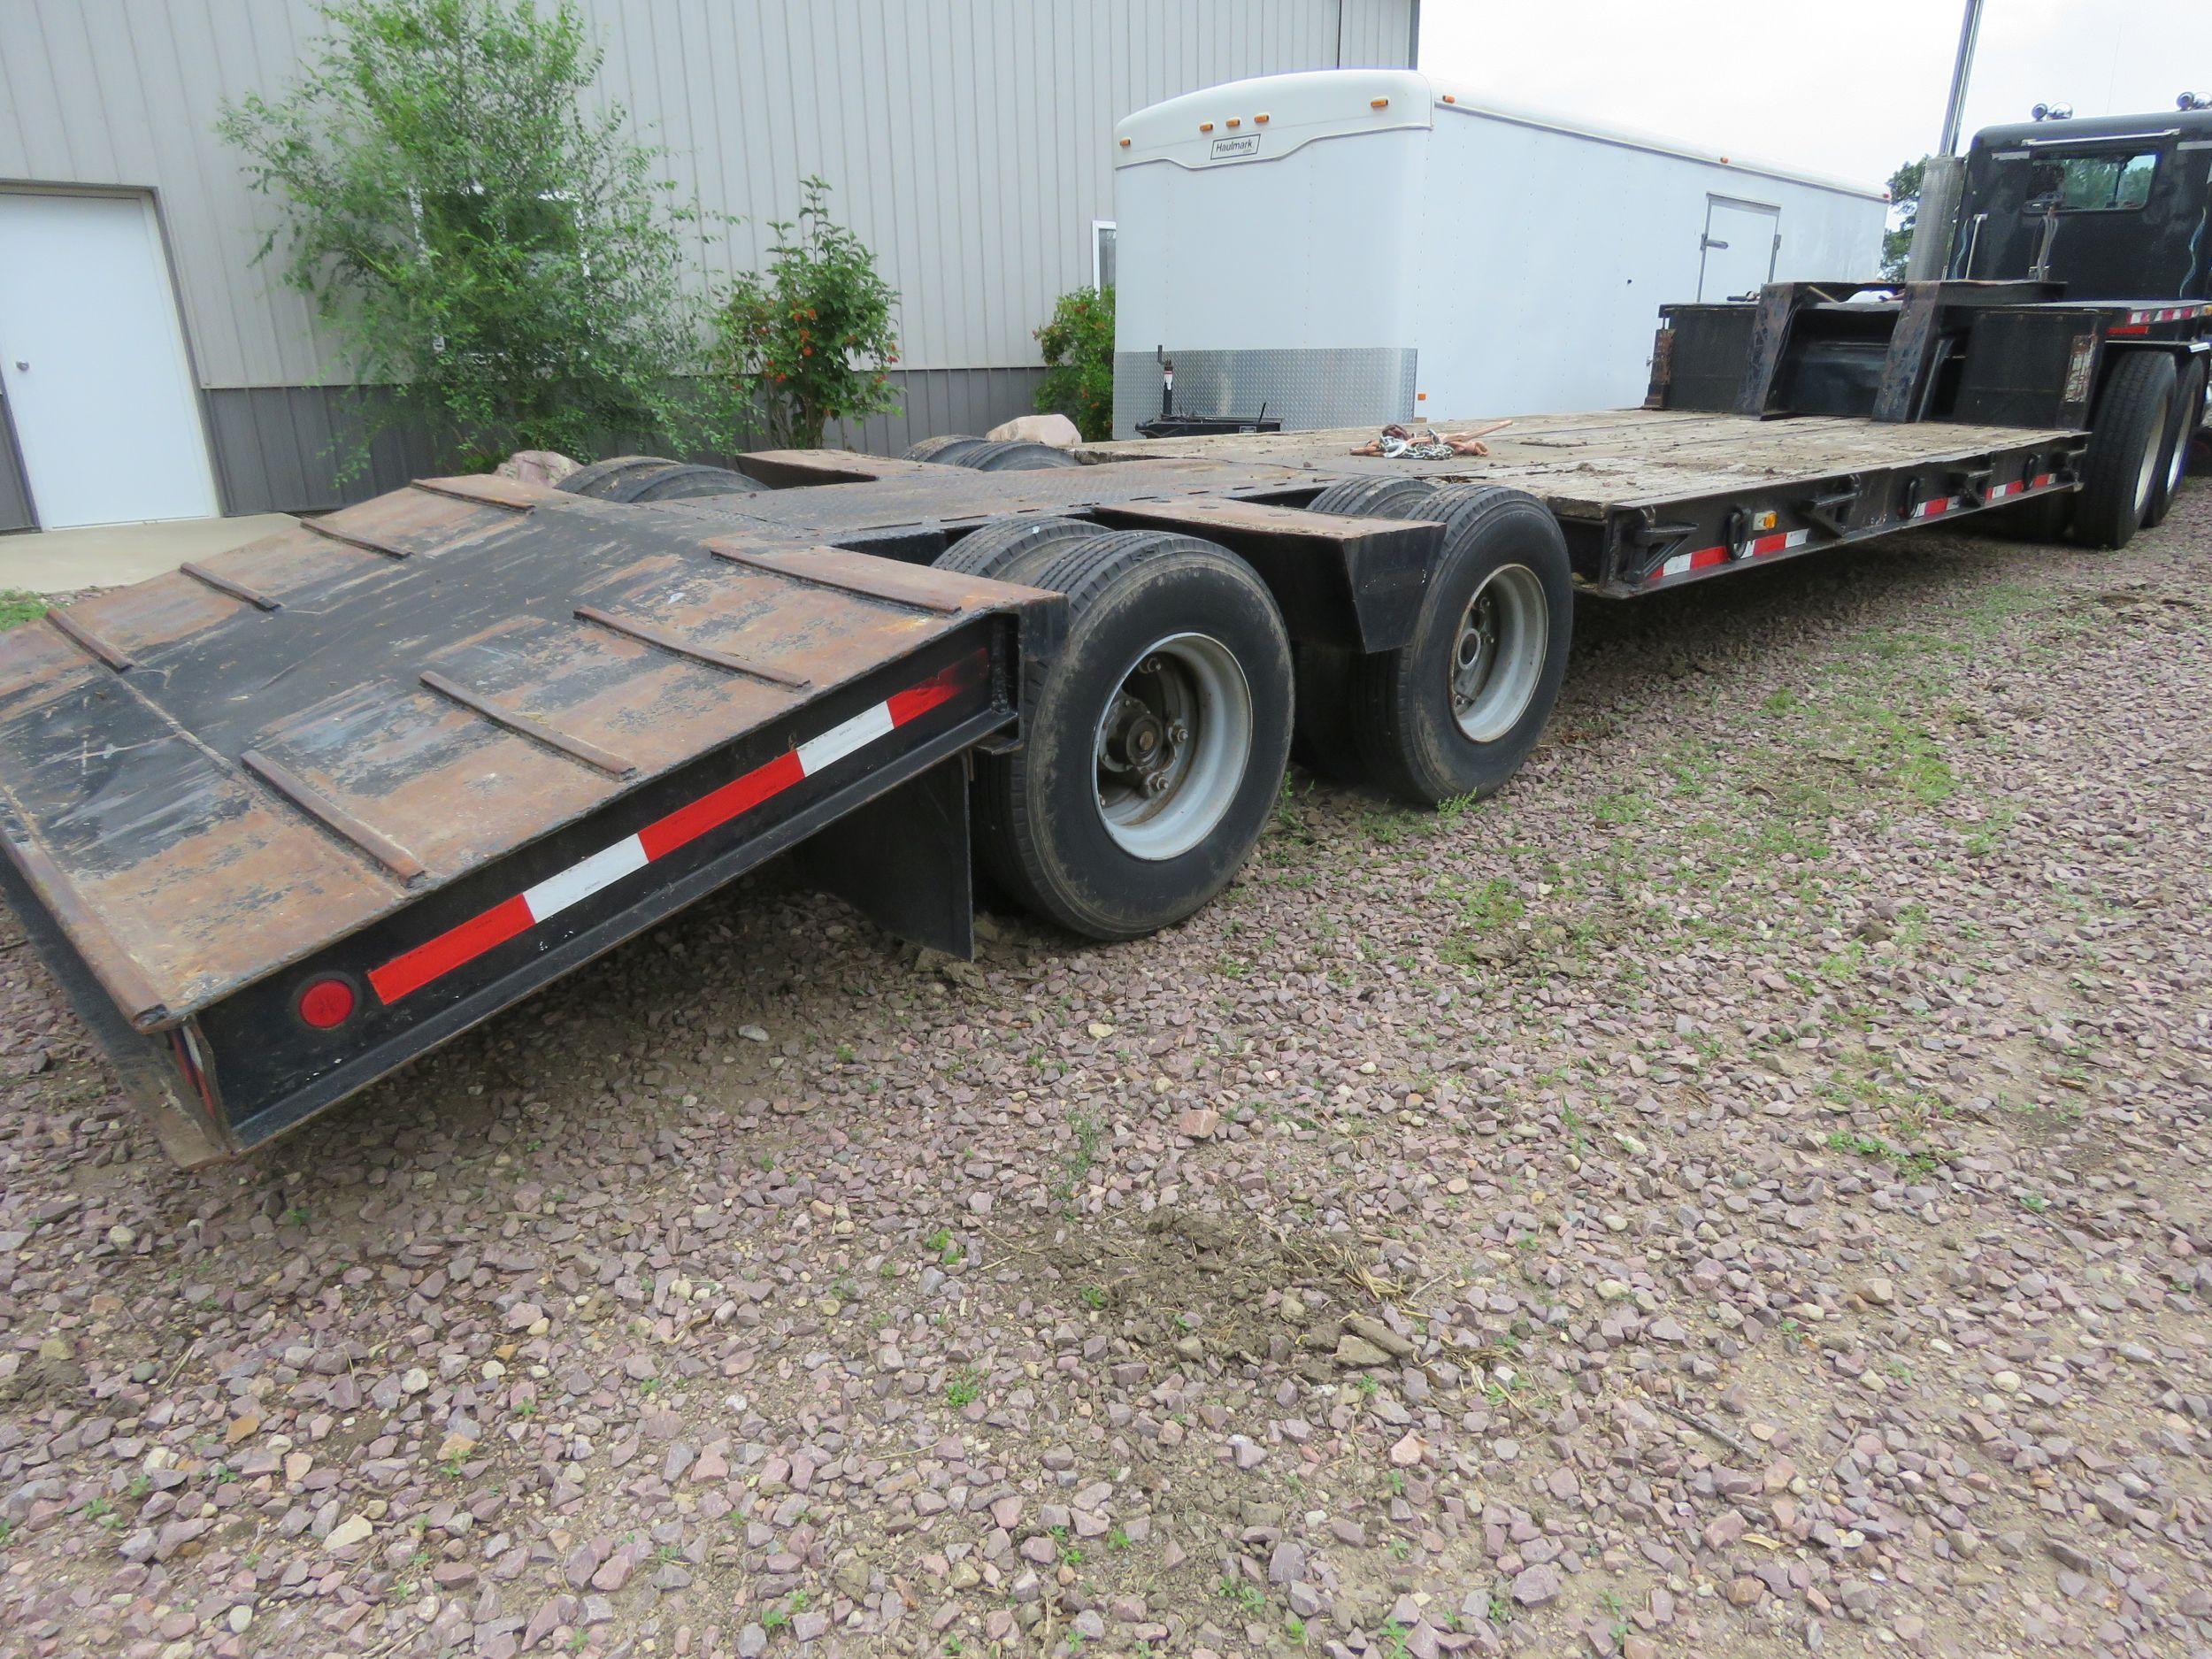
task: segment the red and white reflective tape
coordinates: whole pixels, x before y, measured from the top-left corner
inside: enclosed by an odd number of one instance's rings
[[[1959,505],[1959,498],[1951,496],[1940,496],[1920,502],[1912,508],[1908,517],[1915,519],[1932,518],[1943,515]]]
[[[1732,550],[1728,547],[1716,546],[1676,555],[1665,560],[1651,572],[1647,580],[1656,581],[1739,559],[1763,557],[1808,544],[1810,530],[1802,528],[1761,536]]]
[[[2045,488],[2054,482],[2055,475],[2047,472],[2030,478],[1993,486],[1989,492],[1989,500],[1995,501],[2031,490]]]
[[[723,826],[934,709],[980,680],[985,662],[980,652],[851,718],[381,965],[365,976],[380,1001],[388,1005]]]
[[[2127,319],[2131,325],[2189,319],[2212,312],[2212,305],[2193,304],[2131,311]]]

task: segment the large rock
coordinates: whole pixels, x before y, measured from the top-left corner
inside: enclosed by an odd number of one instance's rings
[[[1062,449],[1071,449],[1080,440],[1080,433],[1072,421],[1064,415],[1053,413],[1018,417],[992,428],[986,435],[991,440],[1012,440],[1041,442]]]
[[[557,452],[541,450],[526,450],[514,453],[495,469],[496,475],[521,481],[549,486],[557,486],[567,477],[580,469],[580,463]]]

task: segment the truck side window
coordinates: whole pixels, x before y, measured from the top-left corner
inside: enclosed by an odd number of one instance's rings
[[[2132,155],[2104,154],[2042,157],[2033,162],[2026,210],[2038,214],[2045,211],[2055,196],[2060,211],[2085,211],[2140,209],[2148,199],[2158,161],[2157,151]]]

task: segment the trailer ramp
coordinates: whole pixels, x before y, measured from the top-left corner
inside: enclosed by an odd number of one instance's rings
[[[180,1163],[227,1156],[276,1133],[769,856],[894,790],[911,787],[910,811],[957,821],[964,885],[964,797],[930,770],[1016,718],[1021,628],[1048,636],[1059,603],[1047,595],[807,543],[740,520],[649,514],[493,478],[430,480],[162,577],[88,599],[0,639],[0,882]]]

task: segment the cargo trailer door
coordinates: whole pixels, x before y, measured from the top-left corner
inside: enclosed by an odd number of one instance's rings
[[[1709,193],[1701,236],[1698,301],[1716,301],[1755,294],[1773,279],[1781,242],[1779,205]]]

